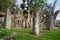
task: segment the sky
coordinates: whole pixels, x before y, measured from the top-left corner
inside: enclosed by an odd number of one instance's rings
[[[55,11],[58,10],[60,10],[60,0],[58,0],[55,7]],[[54,2],[54,0],[47,0],[48,5],[49,3],[53,4]],[[22,0],[16,0],[18,1],[17,4],[18,5],[20,5],[22,2]],[[60,14],[58,14],[56,20],[60,20]]]
[[[56,4],[55,11],[58,10],[60,10],[60,0],[58,0]],[[48,3],[52,3],[53,5],[54,1],[55,0],[48,0]],[[60,11],[59,14],[57,16],[56,20],[60,20]]]

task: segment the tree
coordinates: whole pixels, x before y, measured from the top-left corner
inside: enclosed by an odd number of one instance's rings
[[[15,0],[8,0],[10,1],[6,0],[2,0],[2,5],[6,7],[3,8],[5,9],[4,13],[5,11],[5,15],[4,24],[5,28],[10,29],[11,23],[11,10],[15,4]]]
[[[25,7],[26,3],[25,5],[26,0],[22,0],[23,2],[21,5],[22,10],[23,22],[23,27],[27,28],[27,16],[26,12],[27,12],[25,9]]]
[[[57,10],[54,14],[54,10],[57,0],[55,0],[53,4],[53,6],[49,5],[47,5],[47,8],[45,8],[46,15],[45,13],[46,17],[45,18],[45,22],[44,22],[47,29],[48,30],[53,30],[55,26],[55,19],[59,11]],[[46,11],[46,9],[47,9],[47,10]],[[47,24],[48,24],[48,25],[47,26]]]
[[[47,4],[47,6],[46,4],[43,10],[43,14],[42,12],[43,16],[42,14],[43,19],[42,19],[45,25],[47,30],[50,30],[50,26],[51,18],[50,19],[51,15],[50,14],[51,4]],[[47,24],[48,24],[48,25],[47,26]]]
[[[33,13],[33,25],[32,30],[33,34],[38,35],[39,35],[39,33],[40,21],[39,23],[40,19],[39,21],[41,10],[43,7],[45,3],[45,1],[43,0],[30,0],[30,6],[29,4],[30,9]]]
[[[51,22],[50,25],[51,23],[50,27],[50,30],[53,30],[55,25],[53,24],[55,24],[54,21],[55,21],[54,18],[54,10],[57,0],[55,0],[53,6],[52,6],[50,14],[52,16],[50,17],[51,19],[50,18]]]
[[[54,25],[56,25],[56,21],[55,23],[56,18],[60,11],[60,10],[57,10],[54,14]]]
[[[31,1],[27,0],[27,3],[28,7],[27,5],[28,12],[27,23],[27,27],[30,27],[31,29],[31,21],[30,23],[31,19],[30,8],[30,2]]]
[[[55,11],[54,15],[54,19],[55,21],[58,14],[59,14],[60,10],[56,10],[58,11]]]

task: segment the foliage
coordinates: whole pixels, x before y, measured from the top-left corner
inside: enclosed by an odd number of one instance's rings
[[[37,5],[39,7],[37,8],[42,8],[46,5],[46,1],[48,0],[30,0],[28,5],[31,11],[33,12],[35,9]]]
[[[22,5],[21,3],[21,8],[24,9],[25,8],[30,9],[31,12],[34,12],[35,7],[38,6],[38,8],[42,8],[46,5],[47,5],[46,1],[48,0],[29,0],[25,1],[27,0],[23,1]],[[27,4],[24,3],[27,2]],[[27,6],[26,7],[26,5],[27,5]]]
[[[0,11],[1,9],[4,13],[5,11],[8,7],[11,9],[12,9],[15,4],[16,1],[14,0],[8,0],[10,1],[6,0],[0,0],[0,9],[1,7]]]

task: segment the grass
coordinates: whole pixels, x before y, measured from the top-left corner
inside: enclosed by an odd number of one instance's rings
[[[13,26],[10,30],[3,28],[0,24],[0,39],[5,37],[8,36],[9,36],[14,32],[18,30],[17,28],[13,28]]]
[[[60,30],[59,30],[47,31],[43,30],[45,31],[42,31],[43,35],[41,36],[40,37],[41,40],[60,40]]]
[[[60,40],[60,30],[56,30],[50,31],[45,30],[41,31],[40,35],[41,34],[42,35],[36,36],[31,34],[31,29],[28,29],[22,28],[20,34],[19,32],[16,36],[16,40]]]
[[[1,32],[0,33],[0,38],[2,38],[6,36],[10,36],[13,32],[20,30],[20,32],[15,36],[16,38],[16,40],[60,40],[60,29],[55,30],[51,31],[45,30],[40,31],[40,35],[38,36],[33,35],[31,34],[32,30],[28,28],[28,29],[22,27],[20,28],[11,28],[10,30],[1,28],[0,31],[3,31]]]

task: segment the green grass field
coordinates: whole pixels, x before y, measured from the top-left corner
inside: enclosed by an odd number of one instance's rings
[[[60,30],[56,29],[58,30],[55,30],[51,31],[45,30],[40,31],[40,35],[38,36],[36,36],[32,34],[32,30],[28,28],[29,29],[24,28],[20,27],[22,28],[11,28],[10,30],[1,28],[0,31],[0,38],[4,38],[6,36],[10,36],[12,33],[17,31],[20,30],[16,36],[15,34],[16,40],[60,40]]]

